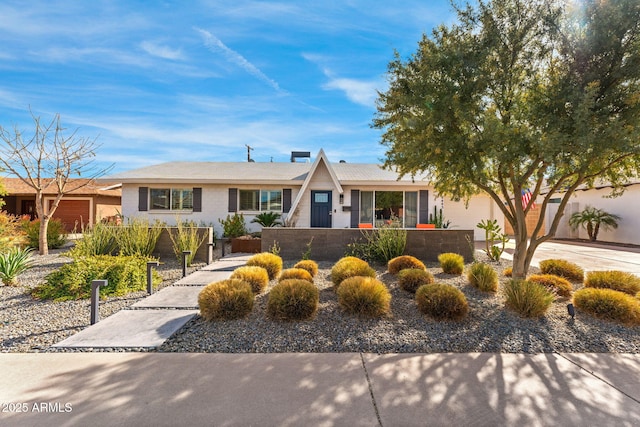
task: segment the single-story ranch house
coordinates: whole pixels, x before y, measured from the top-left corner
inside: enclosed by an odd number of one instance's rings
[[[124,172],[105,177],[106,181],[122,183],[122,214],[126,217],[146,217],[173,225],[178,218],[215,227],[217,236],[222,236],[222,229],[218,220],[237,213],[242,213],[251,231],[259,231],[260,227],[251,221],[257,213],[271,211],[281,213],[288,225],[296,227],[353,228],[375,227],[394,221],[405,228],[418,228],[429,221],[429,215],[440,209],[452,228],[474,230],[476,240],[484,240],[484,231],[475,227],[480,220],[496,218],[501,225],[505,221],[500,210],[487,195],[474,196],[468,205],[438,197],[424,177],[404,177],[399,179],[397,173],[383,169],[378,164],[331,163],[321,149],[313,162],[295,162],[292,154],[292,162],[170,162]]]
[[[69,179],[68,188],[80,187],[65,194],[54,213],[53,217],[61,220],[68,232],[78,232],[96,223],[116,216],[121,208],[121,190],[119,185],[108,182],[97,183],[84,178]],[[12,215],[28,216],[32,219],[36,219],[36,193],[34,189],[18,178],[12,178],[4,177],[2,181],[7,194],[3,198],[5,202],[4,210]],[[44,191],[45,212],[48,212],[50,206],[53,202],[57,194],[57,187],[53,184],[46,187]],[[45,183],[52,179],[44,179]]]

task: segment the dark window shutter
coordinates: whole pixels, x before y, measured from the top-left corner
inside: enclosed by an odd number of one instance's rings
[[[139,202],[138,211],[142,212],[144,211],[148,211],[148,187],[139,187]]]
[[[237,212],[237,199],[238,189],[236,188],[229,188],[228,212]]]
[[[202,188],[193,188],[193,212],[202,212]]]
[[[359,196],[360,190],[351,190],[351,228],[358,228],[359,221],[360,203]]]
[[[292,190],[290,189],[283,189],[282,198],[282,209],[284,213],[286,213],[290,211],[292,202]]]
[[[419,190],[419,223],[424,224],[429,223],[429,190]]]

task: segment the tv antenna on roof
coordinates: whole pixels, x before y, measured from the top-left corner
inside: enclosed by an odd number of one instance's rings
[[[245,146],[247,149],[247,162],[253,162],[252,158],[251,160],[250,152],[254,149],[247,144],[245,144]]]

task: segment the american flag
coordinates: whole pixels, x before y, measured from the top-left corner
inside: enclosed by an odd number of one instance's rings
[[[531,192],[528,188],[526,191],[522,189],[522,204],[525,210],[531,202],[531,208],[535,209],[536,206],[534,201],[532,199],[532,194]]]

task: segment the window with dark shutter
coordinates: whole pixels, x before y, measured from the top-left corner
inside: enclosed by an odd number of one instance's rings
[[[237,206],[238,198],[237,193],[238,195],[238,189],[236,188],[229,188],[228,212],[237,212]]]
[[[202,212],[202,188],[193,188],[193,212]]]
[[[417,221],[421,224],[425,224],[429,222],[429,194],[428,190],[419,190],[419,221]]]
[[[351,190],[351,228],[358,228],[360,212],[359,200],[360,192],[359,190]]]
[[[292,202],[292,190],[290,189],[283,189],[282,198],[282,209],[284,213],[286,213],[290,211]]]
[[[139,202],[138,211],[142,212],[144,211],[148,211],[148,187],[139,187]]]

